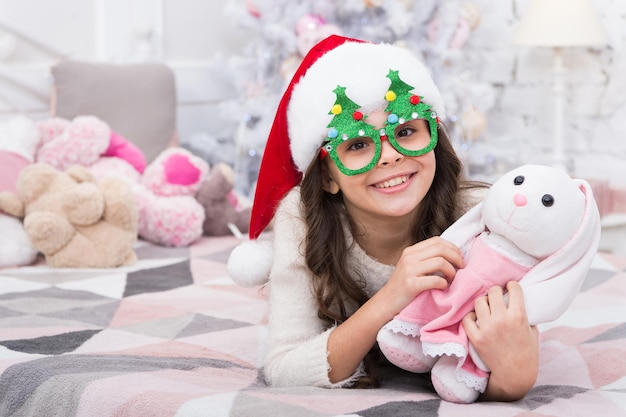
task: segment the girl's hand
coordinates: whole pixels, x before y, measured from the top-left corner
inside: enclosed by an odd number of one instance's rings
[[[502,400],[516,400],[522,398],[533,386],[537,378],[539,363],[539,342],[537,328],[529,325],[524,303],[522,290],[518,282],[508,282],[507,287],[509,295],[507,307],[502,290],[499,286],[489,289],[488,295],[475,300],[475,312],[469,313],[463,320],[464,327],[470,341],[491,372],[487,389],[483,396],[485,399]]]
[[[445,289],[453,279],[457,270],[463,266],[463,257],[458,247],[452,243],[439,237],[433,237],[404,249],[392,275],[381,291],[385,294],[389,311],[390,319],[397,314],[421,292],[428,289]]]
[[[391,276],[385,285],[351,316],[331,332],[328,341],[329,380],[334,383],[343,380],[353,374],[358,365],[375,343],[379,330],[392,319],[422,291],[433,288],[444,289],[453,278],[457,269],[463,266],[462,254],[454,244],[438,237],[434,237],[405,248]]]

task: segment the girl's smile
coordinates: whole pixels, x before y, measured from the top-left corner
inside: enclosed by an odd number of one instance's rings
[[[402,191],[410,186],[410,181],[414,178],[414,173],[409,174],[401,174],[388,179],[383,180],[372,185],[374,187],[379,190],[386,192],[397,192]]]

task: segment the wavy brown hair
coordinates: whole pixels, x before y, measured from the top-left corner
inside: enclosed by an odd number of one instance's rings
[[[365,289],[365,283],[361,276],[353,277],[359,271],[349,271],[345,262],[348,246],[344,232],[343,220],[347,219],[353,236],[359,232],[355,224],[351,222],[344,205],[342,193],[332,194],[325,191],[321,185],[324,181],[324,162],[316,158],[308,168],[301,184],[301,207],[308,230],[306,236],[304,252],[306,263],[314,275],[313,287],[317,301],[319,318],[330,326],[345,321],[353,310],[364,304],[368,298]],[[433,183],[421,203],[414,233],[417,242],[439,235],[461,215],[468,203],[463,200],[464,190],[485,185],[475,182],[467,181],[464,176],[462,163],[456,154],[444,126],[440,123],[438,127],[438,142],[435,148],[436,168]]]

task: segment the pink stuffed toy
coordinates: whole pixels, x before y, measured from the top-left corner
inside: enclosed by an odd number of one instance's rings
[[[135,145],[116,132],[111,131],[109,146],[102,155],[102,157],[116,157],[126,161],[136,169],[139,173],[143,174],[146,166],[146,160],[142,151]]]
[[[6,192],[15,193],[17,180],[22,170],[34,161],[35,154],[40,143],[40,134],[34,122],[23,116],[18,116],[0,124],[0,165],[2,169],[2,175],[0,175],[0,192]],[[31,243],[20,219],[0,211],[0,233],[2,237],[0,244],[0,268],[14,266],[21,266],[28,265],[34,262],[38,253]]]
[[[37,154],[36,161],[47,163],[60,170],[64,170],[70,166],[77,164],[88,167],[96,162],[102,157],[116,157],[124,160],[131,164],[139,173],[143,173],[146,165],[145,157],[139,148],[117,133],[111,130],[108,124],[95,116],[78,116],[71,121],[57,117],[37,122],[41,137],[42,145]]]
[[[498,285],[504,287],[511,280],[519,281],[523,289],[529,322],[533,325],[555,320],[566,310],[579,290],[598,247],[600,235],[600,218],[591,188],[586,181],[571,178],[561,170],[541,165],[525,165],[509,172],[494,183],[483,202],[476,206],[441,235],[465,251],[465,266],[459,270],[451,284],[444,290],[433,290],[422,292],[390,322],[381,329],[377,339],[382,352],[394,364],[406,370],[418,373],[431,372],[431,378],[436,391],[445,400],[462,403],[473,402],[487,386],[489,370],[469,342],[461,321],[473,309],[475,298],[486,294],[490,287]]]
[[[143,176],[127,161],[114,157],[104,157],[89,167],[97,178],[112,176],[124,179],[130,184],[135,197],[139,212],[138,233],[142,239],[164,246],[187,246],[202,236],[205,217],[205,209],[194,199],[209,170],[208,163],[183,148],[168,148],[146,167]]]
[[[46,163],[62,171],[73,165],[79,165],[88,166],[97,161],[109,146],[111,131],[108,125],[94,116],[78,116],[70,122],[64,119],[54,118],[38,122],[38,126],[42,134],[42,145],[37,154],[37,162]]]

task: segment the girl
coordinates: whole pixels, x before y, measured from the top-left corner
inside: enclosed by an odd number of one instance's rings
[[[274,220],[271,254],[262,240],[237,247],[229,261],[229,272],[236,281],[256,285],[269,275],[270,306],[268,354],[263,374],[271,385],[309,385],[325,387],[348,387],[368,380],[368,353],[375,351],[377,332],[424,289],[443,289],[454,279],[455,271],[464,265],[459,248],[438,236],[474,203],[479,186],[463,179],[461,162],[454,152],[441,121],[444,115],[442,99],[424,65],[404,48],[332,36],[319,43],[307,54],[281,100],[263,156],[252,215],[250,237],[255,240],[269,223]],[[488,296],[476,299],[475,310],[462,321],[469,338],[491,372],[484,399],[513,400],[523,397],[534,384],[538,370],[539,346],[536,329],[528,324],[521,289],[517,283],[508,284],[508,305],[499,286],[490,290]]]

